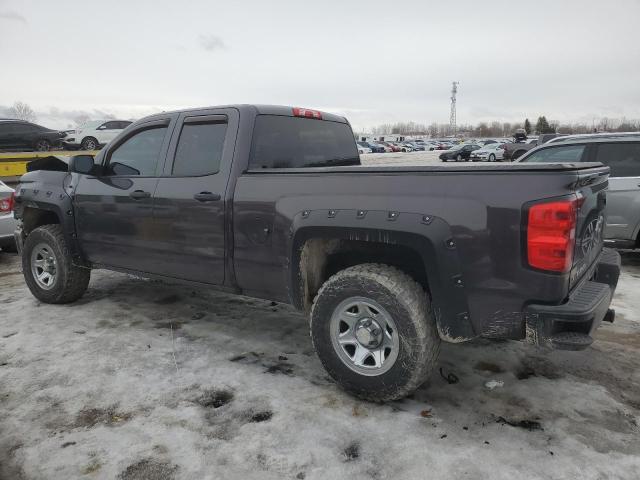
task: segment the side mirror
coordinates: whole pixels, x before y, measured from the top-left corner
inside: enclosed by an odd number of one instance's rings
[[[94,173],[95,165],[94,161],[94,157],[90,155],[77,155],[69,158],[69,171],[72,172],[82,174],[90,174]]]

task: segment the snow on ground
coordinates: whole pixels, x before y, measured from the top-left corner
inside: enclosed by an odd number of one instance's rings
[[[453,479],[578,478],[582,479],[637,478],[640,467],[640,374],[638,369],[640,345],[640,253],[627,253],[615,303],[618,313],[615,325],[603,324],[591,349],[581,352],[546,352],[518,342],[475,341],[467,344],[444,345],[435,375],[412,398],[382,406],[352,399],[328,378],[313,352],[304,317],[287,306],[190,287],[168,285],[103,271],[94,271],[89,290],[81,301],[64,307],[39,304],[24,286],[17,257],[0,254],[0,479],[116,478],[125,479]]]

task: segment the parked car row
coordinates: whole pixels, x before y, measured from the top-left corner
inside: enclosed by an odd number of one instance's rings
[[[11,119],[0,119],[0,151],[48,151],[62,148],[73,149],[93,150],[101,148],[114,138],[125,128],[132,123],[131,121],[117,120],[100,120],[87,122],[77,129],[64,131],[54,130],[26,121]]]

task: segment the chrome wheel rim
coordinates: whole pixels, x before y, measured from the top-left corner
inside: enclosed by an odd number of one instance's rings
[[[51,247],[46,244],[43,243],[36,245],[31,254],[31,268],[33,276],[40,288],[47,290],[52,289],[55,285],[58,275],[57,261]]]
[[[333,347],[341,361],[350,369],[359,374],[367,376],[377,376],[383,374],[393,367],[398,357],[399,349],[399,337],[395,322],[389,313],[379,304],[373,300],[365,297],[350,297],[340,303],[334,311],[330,323],[330,334]]]

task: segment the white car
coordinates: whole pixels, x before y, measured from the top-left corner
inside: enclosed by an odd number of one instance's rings
[[[0,181],[0,249],[7,250],[14,250],[15,248],[14,232],[16,228],[17,224],[13,214],[13,197],[12,197],[14,190]]]
[[[87,122],[77,129],[67,134],[63,141],[65,147],[73,149],[78,148],[85,150],[95,150],[102,147],[117,136],[120,132],[131,124],[131,121],[117,120],[99,120],[97,121],[91,121]]]
[[[473,161],[490,161],[488,162],[502,161],[504,158],[504,143],[492,143],[484,146],[480,149],[476,150],[471,153],[470,160]]]
[[[372,153],[372,150],[369,148],[356,144],[358,151],[359,154],[365,154]]]

